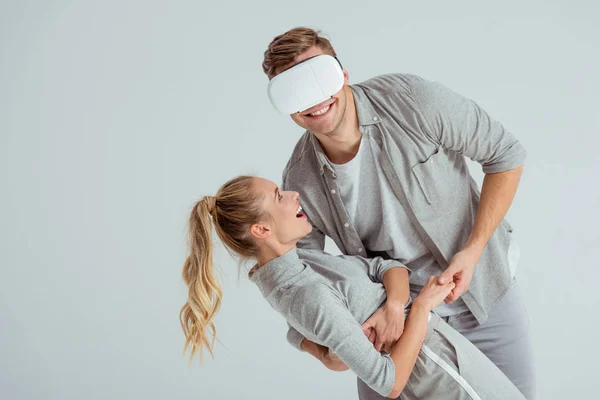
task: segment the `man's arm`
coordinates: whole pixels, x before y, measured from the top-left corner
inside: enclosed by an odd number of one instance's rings
[[[426,135],[445,149],[460,153],[482,165],[482,169],[485,174],[497,173],[512,170],[522,165],[526,157],[526,151],[520,142],[501,124],[489,116],[478,104],[438,83],[425,80],[414,76],[411,85],[411,96],[415,103],[415,118],[419,120],[419,124]]]
[[[407,305],[410,299],[409,276],[409,271],[403,266],[399,265],[399,266],[387,270],[383,276],[383,284],[386,291],[387,297],[386,303],[393,303],[402,305],[402,308]]]
[[[386,290],[387,298],[385,304],[381,307],[366,321],[361,325],[365,334],[374,345],[377,351],[385,350],[389,352],[393,347],[402,334],[404,330],[405,317],[404,310],[410,299],[409,272],[405,267],[397,266],[399,267],[388,269],[383,276],[383,284]]]
[[[523,165],[514,169],[502,172],[486,174],[483,182],[479,206],[471,233],[464,247],[466,249],[474,249],[474,251],[481,253],[486,244],[506,214],[512,202],[518,186],[523,169]]]
[[[392,259],[386,260],[381,257],[369,258],[358,256],[339,256],[348,262],[366,270],[366,272],[373,281],[383,283],[387,298],[386,303],[375,312],[362,326],[365,334],[373,344],[377,351],[390,350],[404,331],[404,309],[410,300],[410,294],[409,279],[411,272],[408,268],[397,261]]]
[[[493,119],[473,101],[462,96],[439,84],[416,78],[412,86],[412,93],[417,105],[417,114],[423,123],[425,133],[444,148],[458,152],[480,163],[485,174],[480,199],[480,204],[469,237],[462,250],[451,259],[448,267],[439,278],[440,284],[454,279],[456,287],[445,302],[452,302],[466,291],[470,282],[476,265],[488,241],[506,214],[512,202],[520,180],[526,155],[526,151],[516,138],[499,123]]]
[[[491,174],[486,174],[482,187],[479,206],[470,235],[462,250],[452,258],[447,269],[440,275],[439,282],[442,284],[450,280],[455,280],[456,287],[444,302],[450,303],[458,299],[467,289],[470,283],[474,269],[488,241],[506,214],[511,204],[517,189],[522,172],[523,166],[512,170]]]

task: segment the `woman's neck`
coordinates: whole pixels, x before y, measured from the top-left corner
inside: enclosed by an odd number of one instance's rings
[[[278,244],[265,243],[259,251],[257,258],[258,269],[259,268],[276,258],[279,257],[288,252],[296,247],[296,240],[294,242],[285,244],[277,243]]]

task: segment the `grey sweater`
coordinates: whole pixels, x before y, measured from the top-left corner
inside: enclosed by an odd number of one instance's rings
[[[257,284],[264,297],[274,309],[284,316],[290,325],[307,339],[329,348],[362,380],[373,389],[384,396],[388,395],[392,390],[395,379],[395,366],[389,355],[379,353],[364,335],[361,325],[386,301],[386,293],[382,284],[383,274],[392,267],[405,267],[397,261],[379,258],[369,259],[357,256],[334,256],[319,250],[294,249],[265,264],[250,275],[250,280]]]

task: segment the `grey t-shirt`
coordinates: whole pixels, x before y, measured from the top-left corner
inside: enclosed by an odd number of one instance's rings
[[[357,256],[334,256],[320,250],[294,249],[267,263],[250,274],[250,280],[257,284],[263,295],[270,305],[284,317],[292,327],[309,340],[329,348],[369,387],[386,397],[392,390],[395,379],[395,366],[389,355],[378,352],[364,334],[361,325],[386,301],[386,293],[382,284],[383,274],[392,267],[403,267],[397,260],[385,260],[380,257],[368,259]]]
[[[442,270],[418,233],[401,204],[395,196],[388,180],[379,163],[381,148],[373,141],[363,135],[358,152],[354,158],[345,164],[331,164],[335,171],[337,184],[342,201],[355,228],[364,245],[368,250],[387,254],[388,258],[395,259],[407,266],[412,272],[410,283],[413,297],[419,293],[429,276],[442,274]],[[450,304],[441,303],[435,310],[438,315],[443,316],[455,315],[469,310],[461,298]]]

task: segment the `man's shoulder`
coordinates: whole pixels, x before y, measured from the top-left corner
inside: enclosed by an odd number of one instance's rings
[[[396,94],[409,94],[411,91],[413,86],[425,80],[418,75],[406,73],[391,73],[387,74],[382,74],[351,86],[361,89],[368,95],[383,95],[381,96]]]

